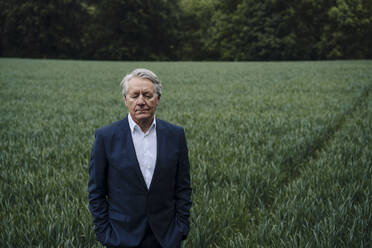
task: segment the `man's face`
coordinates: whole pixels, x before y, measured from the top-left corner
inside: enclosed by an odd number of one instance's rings
[[[155,93],[155,86],[150,80],[136,77],[134,77],[128,81],[128,89],[127,94],[124,99],[127,107],[133,120],[138,124],[144,121],[149,121],[153,118],[160,98]]]

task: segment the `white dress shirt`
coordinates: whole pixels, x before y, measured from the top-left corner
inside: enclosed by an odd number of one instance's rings
[[[132,137],[137,158],[144,179],[146,183],[148,189],[149,189],[153,175],[155,167],[157,154],[157,149],[156,126],[156,122],[155,117],[148,131],[145,134],[138,125],[132,119],[130,114],[128,114],[128,120],[131,131]]]

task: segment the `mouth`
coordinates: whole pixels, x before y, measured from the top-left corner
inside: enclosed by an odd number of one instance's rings
[[[149,109],[139,109],[141,110],[137,110],[134,112],[139,113],[145,113],[149,111]]]

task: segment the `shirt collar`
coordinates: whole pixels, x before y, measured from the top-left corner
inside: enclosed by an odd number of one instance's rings
[[[130,114],[129,112],[128,114],[128,118],[129,126],[131,130],[132,134],[136,129],[141,131],[142,132],[141,128],[139,127],[137,123],[135,123]],[[151,131],[155,126],[156,128],[156,120],[155,115],[152,123],[149,129],[148,129],[147,133]]]

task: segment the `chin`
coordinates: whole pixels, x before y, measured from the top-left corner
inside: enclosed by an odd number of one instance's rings
[[[139,121],[143,121],[148,119],[152,119],[150,118],[154,117],[148,114],[138,114],[137,116],[136,114],[136,119]]]

